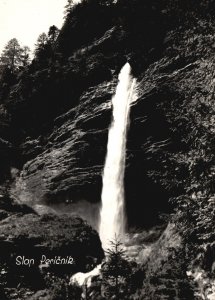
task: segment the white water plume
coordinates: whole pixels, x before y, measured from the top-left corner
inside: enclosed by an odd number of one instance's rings
[[[100,212],[100,225],[99,232],[104,250],[108,247],[109,242],[116,237],[122,239],[125,233],[126,220],[125,216],[124,197],[124,177],[125,169],[126,147],[126,137],[129,120],[130,104],[134,99],[135,94],[134,89],[136,79],[132,79],[130,63],[126,63],[119,74],[119,80],[115,94],[112,99],[113,111],[113,119],[109,130],[106,160],[103,173],[103,186],[101,198],[102,200],[102,204]]]
[[[91,286],[91,282],[93,277],[101,275],[100,274],[101,264],[100,264],[91,271],[87,273],[85,273],[79,272],[75,274],[71,277],[70,282],[71,285],[76,284],[79,286],[87,285],[88,287]]]
[[[112,99],[113,109],[113,119],[109,130],[108,139],[107,152],[103,175],[102,204],[100,212],[100,221],[99,232],[102,243],[104,249],[107,249],[109,241],[113,240],[116,236],[122,239],[125,232],[125,224],[124,197],[124,179],[126,151],[126,135],[129,122],[130,103],[136,98],[134,90],[136,80],[132,78],[130,65],[127,62],[119,74],[119,80],[115,94]],[[72,276],[70,283],[73,284],[75,283],[81,286],[85,285],[90,286],[92,277],[100,275],[101,264],[91,271],[92,272],[84,273],[80,272]]]

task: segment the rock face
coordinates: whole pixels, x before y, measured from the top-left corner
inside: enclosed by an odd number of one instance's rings
[[[4,287],[6,286],[11,298],[8,299],[14,299],[11,295],[13,289],[15,289],[19,286],[32,291],[45,288],[47,283],[45,281],[48,272],[56,276],[69,276],[79,271],[85,272],[91,270],[96,264],[100,263],[104,255],[99,238],[97,233],[79,217],[59,216],[53,215],[49,213],[42,216],[37,215],[32,209],[25,205],[20,205],[5,196],[0,199],[0,235],[1,255],[0,259],[1,273],[1,279]],[[59,258],[64,259],[73,258],[73,263],[61,264],[49,263],[49,265],[45,265],[45,261],[41,262],[43,258],[52,259]],[[22,290],[18,288],[17,293]]]
[[[44,201],[45,202],[55,202],[69,200],[69,201],[86,200],[93,202],[98,202],[100,197],[101,185],[101,177],[104,161],[106,149],[107,132],[110,120],[111,108],[111,98],[114,92],[116,81],[111,82],[105,82],[97,86],[86,91],[80,98],[80,102],[78,106],[55,119],[53,130],[47,139],[47,143],[42,150],[35,158],[30,160],[24,165],[20,178],[17,182],[14,191],[22,201],[28,197],[27,201],[32,200],[32,203]],[[22,147],[26,150],[26,142]]]
[[[33,258],[37,267],[40,263],[40,260],[44,254],[47,258],[54,258],[58,256],[65,257],[70,256],[74,258],[74,264],[63,266],[64,272],[74,272],[78,270],[82,271],[86,271],[86,266],[100,261],[103,256],[103,252],[101,248],[101,244],[97,234],[79,218],[69,218],[68,216],[58,217],[54,215],[44,215],[40,218],[35,214],[28,214],[21,216],[13,215],[1,221],[1,259],[8,261],[9,257],[13,253],[12,261],[10,262],[11,266],[16,264],[14,260],[18,255]],[[54,269],[61,268],[58,266],[54,266]]]
[[[155,295],[150,289],[150,280],[157,272],[162,275],[160,282],[154,282],[154,287],[166,285],[165,281],[168,276],[175,257],[180,263],[175,265],[174,278],[179,278],[179,282],[175,285],[171,282],[169,294],[164,294],[166,299],[181,298],[172,292],[186,274],[185,269],[195,268],[195,260],[210,276],[215,262],[210,255],[214,252],[214,169],[215,122],[214,115],[214,40],[215,24],[213,20],[214,5],[212,1],[198,1],[188,0],[184,8],[185,1],[163,1],[122,0],[118,1],[84,1],[69,11],[64,25],[50,55],[35,58],[31,65],[21,73],[0,108],[1,121],[0,130],[2,137],[0,141],[1,153],[4,160],[1,182],[10,188],[11,195],[19,200],[36,208],[42,204],[50,206],[58,212],[77,213],[79,207],[85,218],[96,218],[97,210],[100,200],[102,172],[106,153],[108,128],[111,121],[111,99],[116,89],[118,73],[127,60],[130,63],[137,81],[137,100],[132,103],[127,145],[126,170],[125,180],[128,223],[130,228],[150,228],[155,225],[162,226],[162,216],[170,218],[181,241],[181,246],[168,244],[168,239],[162,236],[153,252],[153,257],[159,257],[158,248],[167,246],[176,249],[162,258],[166,265],[163,275],[159,262],[156,270],[148,260],[146,268],[149,279],[145,285],[144,299],[157,297],[161,299],[162,291]],[[28,222],[30,216],[20,216],[19,227]],[[33,214],[32,219],[37,225],[43,222],[43,218]],[[15,179],[10,173],[10,168],[17,168]],[[9,215],[13,224],[16,217]],[[3,219],[9,213],[2,211]],[[60,222],[60,217],[56,217],[56,222]],[[86,213],[88,205],[91,212]],[[183,273],[177,272],[183,267]],[[170,239],[175,240],[172,233]]]
[[[11,191],[22,201],[26,201],[32,205],[38,203],[55,204],[61,202],[75,202],[86,201],[92,203],[100,203],[101,179],[106,151],[108,129],[111,119],[111,98],[114,94],[117,82],[117,75],[126,60],[130,61],[138,83],[137,88],[138,99],[132,106],[130,128],[128,135],[126,175],[125,179],[128,222],[130,226],[140,226],[149,227],[160,222],[159,217],[161,213],[169,213],[171,209],[169,200],[188,193],[197,192],[200,181],[206,187],[211,185],[208,175],[211,171],[213,156],[210,152],[213,142],[213,117],[208,113],[212,104],[213,76],[213,45],[210,41],[210,36],[213,32],[213,27],[209,23],[207,32],[203,25],[203,21],[196,19],[194,29],[177,26],[169,28],[162,25],[164,32],[152,36],[146,47],[141,41],[149,33],[138,31],[138,36],[131,36],[132,30],[127,23],[120,27],[111,23],[87,45],[83,42],[79,47],[70,49],[70,53],[65,54],[69,64],[58,70],[56,62],[55,73],[46,75],[51,77],[49,85],[39,92],[38,98],[50,92],[50,84],[55,82],[58,72],[63,78],[59,85],[62,97],[67,97],[63,94],[68,90],[67,104],[63,103],[63,113],[57,110],[55,104],[47,118],[52,118],[51,123],[40,136],[33,134],[34,138],[25,136],[19,146],[22,163],[20,175]],[[61,51],[68,34],[74,34],[73,23],[69,21],[63,28],[58,41],[58,47]],[[200,40],[199,51],[193,51],[193,46],[198,36]],[[157,22],[164,22],[165,14],[162,10]],[[201,152],[208,153],[207,158],[202,158]],[[35,116],[40,107],[39,103],[35,107]],[[189,38],[192,34],[193,44]],[[12,104],[8,106],[10,112]],[[69,86],[70,80],[73,88]],[[149,7],[144,8],[151,11]]]
[[[183,256],[184,252],[182,240],[180,236],[175,229],[174,224],[169,224],[160,239],[153,245],[151,250],[149,254],[144,257],[145,274],[145,278],[142,291],[139,295],[139,299],[148,299],[146,300],[155,299],[194,299],[193,291],[186,273],[186,264],[184,264],[184,258]],[[159,249],[160,256],[157,255],[157,249]],[[138,295],[138,292],[135,294]]]

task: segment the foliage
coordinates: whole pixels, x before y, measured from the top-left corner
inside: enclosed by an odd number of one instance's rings
[[[9,43],[3,52],[1,60],[0,102],[4,104],[2,109],[10,116],[8,129],[0,131],[18,147],[28,135],[37,137],[41,134],[46,136],[53,129],[54,119],[61,114],[76,106],[81,93],[90,87],[111,78],[111,72],[118,70],[128,57],[144,83],[143,90],[150,87],[144,97],[144,104],[139,110],[141,114],[148,112],[148,119],[139,135],[144,135],[148,128],[151,135],[155,134],[155,140],[149,139],[138,148],[135,158],[140,157],[136,171],[142,169],[146,170],[146,178],[152,181],[163,190],[167,191],[166,198],[172,197],[172,201],[176,215],[173,220],[186,241],[186,253],[210,275],[212,266],[213,240],[214,205],[212,196],[214,192],[214,82],[214,25],[211,16],[214,10],[212,1],[177,0],[153,1],[134,0],[104,1],[89,0],[75,5],[72,1],[68,1],[64,26],[60,32],[55,26],[50,27],[49,33],[40,35],[37,42],[34,61],[29,65],[28,48],[22,51],[17,39]],[[111,297],[128,298],[134,286],[130,277],[135,268],[126,259],[121,245],[116,242],[112,246],[102,267],[103,285],[106,293]],[[183,284],[188,283],[183,278],[187,266],[183,264],[183,272],[179,274],[178,271],[182,265],[183,257],[180,253],[173,253],[159,274],[163,276],[159,282],[155,282],[158,273],[149,272],[145,295],[153,295],[159,285],[158,292],[162,294],[162,286],[174,266],[174,276]],[[22,230],[32,230],[35,235],[42,225],[47,233],[50,229],[34,217],[17,219],[12,217],[11,222],[17,235],[25,239]],[[56,237],[48,239],[48,245],[54,249],[59,247],[64,238],[71,240],[71,234],[60,221],[59,229],[52,218],[45,220],[56,229]],[[58,283],[56,289],[64,289],[64,284]],[[163,206],[162,202],[155,197],[157,206]],[[160,143],[162,138],[168,139],[168,143]],[[60,236],[60,230],[65,231],[65,237]],[[36,228],[28,227],[28,223],[33,223]],[[10,228],[6,226],[5,232],[10,232]],[[163,123],[157,116],[165,118]],[[171,293],[174,286],[170,285]]]
[[[54,45],[54,44],[56,41],[59,34],[59,29],[54,25],[50,27],[48,33],[48,41],[52,44],[50,45]]]
[[[19,72],[20,72],[29,65],[30,61],[30,50],[28,46],[21,47],[17,39],[15,38],[9,41],[3,50],[1,55],[0,58],[0,101],[1,103],[5,101],[9,95],[11,88],[17,81]]]
[[[118,1],[116,0],[103,0],[105,1],[99,0],[82,0],[81,3],[83,5],[98,5],[109,6],[114,4]],[[74,0],[67,0],[67,5],[66,3],[64,14],[66,19],[68,16],[72,11],[73,10],[75,10],[75,6],[78,5],[76,1]]]
[[[12,70],[13,73],[18,67],[20,63],[21,48],[19,43],[17,39],[16,40],[15,38],[10,40],[3,51],[0,59],[1,63],[4,67],[7,67]]]
[[[152,252],[149,261],[144,266],[146,272],[146,276],[144,281],[141,290],[137,291],[136,296],[139,295],[137,299],[146,300],[161,300],[167,299],[188,300],[194,299],[193,294],[193,286],[189,281],[188,277],[186,273],[187,269],[187,258],[184,249],[180,248],[177,249],[173,248],[169,248],[167,257],[162,257],[162,245],[159,253],[159,257],[157,257],[157,254]],[[156,252],[156,249],[153,251]]]
[[[48,34],[44,33],[40,34],[35,45],[34,57],[34,61],[36,61],[37,65],[37,69],[40,69],[49,66],[52,61],[54,56],[55,46],[59,33],[59,29],[55,26],[54,25],[49,28]]]
[[[67,5],[66,3],[64,13],[65,19],[71,11],[76,2],[75,0],[67,0]]]
[[[69,280],[68,276],[66,276],[63,278],[56,277],[55,274],[49,273],[45,276],[46,285],[49,290],[49,293],[52,300],[65,300],[76,299],[78,300],[81,292],[80,293],[80,289],[77,289],[73,288],[68,285]]]
[[[0,60],[1,68],[5,69],[7,68],[13,73],[14,73],[22,66],[26,66],[29,62],[29,54],[30,50],[29,47],[26,46],[22,48],[16,38],[14,38],[10,40],[5,47],[1,55]]]
[[[119,240],[115,239],[115,240],[110,242],[111,246],[110,248],[106,250],[106,257],[105,261],[102,265],[101,272],[102,279],[101,283],[105,299],[130,299],[131,295],[134,291],[136,286],[133,285],[138,285],[138,281],[133,282],[133,277],[137,269],[136,263],[128,261],[125,256],[125,251],[122,246],[122,244]]]
[[[24,46],[22,49],[21,54],[21,62],[23,67],[25,67],[29,65],[30,61],[30,48],[28,46]]]
[[[45,33],[41,33],[39,36],[35,45],[34,56],[35,54],[35,60],[38,61],[41,66],[40,67],[40,68],[48,65],[48,60],[50,56],[50,46],[48,42],[48,37]]]

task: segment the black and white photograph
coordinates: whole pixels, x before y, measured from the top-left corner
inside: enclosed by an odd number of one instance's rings
[[[215,0],[0,0],[0,300],[215,300]]]

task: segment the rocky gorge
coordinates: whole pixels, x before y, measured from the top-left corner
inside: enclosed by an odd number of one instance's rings
[[[59,254],[68,253],[68,249],[75,253],[77,265],[65,275],[76,272],[89,270],[101,261],[104,255],[99,238],[96,232],[102,185],[102,175],[106,153],[108,130],[111,120],[111,99],[115,92],[118,73],[127,60],[130,64],[137,82],[136,99],[131,105],[130,126],[127,139],[125,182],[126,207],[128,230],[134,241],[146,249],[140,252],[141,283],[128,299],[215,299],[214,271],[215,255],[214,230],[214,158],[215,132],[214,104],[215,26],[213,18],[215,10],[213,1],[155,1],[126,0],[110,1],[86,0],[68,8],[64,24],[55,42],[48,40],[39,50],[28,67],[17,71],[11,85],[10,76],[6,72],[1,75],[0,137],[0,148],[2,163],[0,172],[1,188],[1,219],[0,223],[1,249],[15,253],[33,251],[37,257],[42,251]],[[29,283],[22,283],[20,278],[7,279],[2,291],[8,299],[59,299],[48,295],[45,282],[38,288]],[[17,271],[12,270],[10,258],[3,255],[0,264],[10,274]],[[16,287],[20,285],[31,289],[30,294],[20,295]],[[24,239],[24,249],[19,249],[20,239]],[[91,299],[105,299],[94,295]],[[13,296],[12,288],[18,294]],[[41,229],[43,234],[37,234]]]

